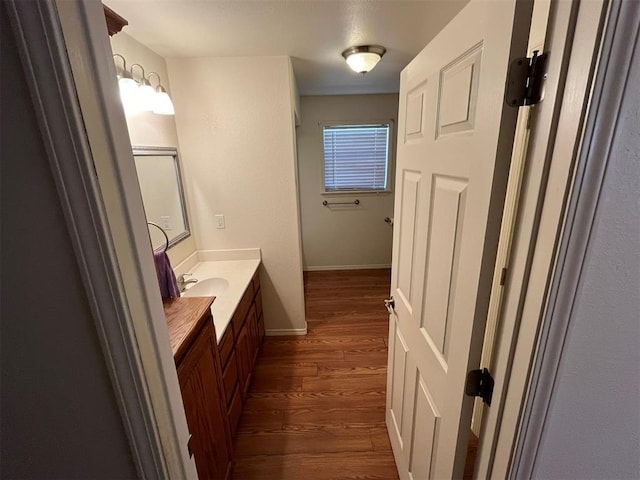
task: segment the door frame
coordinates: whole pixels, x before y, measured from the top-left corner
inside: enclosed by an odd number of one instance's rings
[[[565,2],[557,0],[551,3],[544,50],[551,48],[545,89],[557,92],[556,101],[534,107],[530,138],[520,199],[515,224],[515,233],[510,263],[507,274],[500,320],[500,334],[496,340],[493,370],[495,378],[494,403],[498,408],[485,408],[474,478],[508,478],[517,470],[520,459],[513,456],[522,421],[524,404],[529,394],[531,367],[537,352],[539,334],[544,316],[564,225],[569,194],[572,190],[580,143],[584,134],[585,118],[590,104],[593,78],[600,54],[602,33],[610,9],[607,0]]]
[[[100,2],[68,2],[64,1],[22,2],[10,0],[22,25],[20,41],[32,55],[25,60],[36,94],[54,89],[64,101],[55,104],[39,103],[42,130],[55,136],[62,124],[79,143],[73,152],[74,168],[61,168],[62,148],[53,144],[49,153],[61,193],[67,201],[67,222],[86,280],[103,349],[138,469],[147,478],[190,478],[197,474],[186,450],[188,431],[167,334],[159,325],[165,320],[155,279],[140,194],[131,172],[133,160],[124,116],[118,98],[107,33]],[[501,408],[490,412],[483,428],[476,470],[477,478],[505,478],[518,466],[511,462],[540,326],[547,298],[574,169],[602,28],[607,14],[607,0],[572,2],[554,1],[547,36],[568,32],[566,63],[556,64],[558,78],[551,78],[554,55],[550,64],[550,82],[563,92],[551,114],[535,118],[539,128],[555,139],[550,148],[540,152],[532,135],[511,265],[507,280],[500,335],[498,339],[495,399],[501,399]],[[53,62],[61,76],[35,75]],[[79,217],[92,218],[89,228],[78,228]],[[108,294],[97,287],[106,280],[110,280]],[[548,379],[549,371],[537,370],[537,379]],[[38,50],[45,38],[48,51]],[[575,102],[576,94],[585,102]],[[96,252],[96,242],[104,248]],[[98,184],[95,174],[103,177]]]
[[[534,478],[535,472],[534,468],[555,390],[555,386],[571,323],[575,320],[573,308],[580,289],[583,269],[588,258],[588,250],[607,169],[611,166],[609,161],[612,147],[617,132],[619,115],[624,97],[633,86],[629,85],[628,79],[634,58],[638,59],[638,41],[640,33],[640,7],[636,2],[612,1],[603,40],[601,57],[603,61],[597,70],[593,86],[593,92],[577,163],[574,184],[569,198],[565,225],[541,330],[538,351],[533,365],[530,390],[527,397],[517,443],[515,447],[511,478]]]
[[[63,0],[44,0],[37,2],[5,0],[49,162],[65,217],[65,225],[71,239],[101,346],[134,463],[141,478],[197,478],[195,466],[188,453],[187,444],[189,435],[152,258],[152,252],[125,119],[119,98],[102,4],[98,1],[70,2]]]

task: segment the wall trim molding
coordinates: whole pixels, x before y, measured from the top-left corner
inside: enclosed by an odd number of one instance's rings
[[[168,473],[163,450],[135,337],[131,335],[131,316],[123,296],[122,285],[102,199],[96,177],[91,150],[86,135],[83,116],[79,105],[64,38],[55,3],[51,0],[39,2],[25,2],[10,0],[6,4],[21,58],[51,170],[89,304],[93,314],[93,319],[131,450],[132,459],[141,478],[166,478]]]
[[[524,423],[517,442],[511,478],[535,478],[535,466],[554,396],[559,369],[562,365],[567,336],[572,324],[575,301],[582,282],[582,275],[588,256],[601,193],[618,124],[618,120],[625,91],[633,86],[628,85],[628,77],[640,36],[640,3],[613,0],[607,25],[588,118],[574,185],[569,201],[567,218],[540,336],[540,342],[532,373],[530,388],[523,414]]]
[[[173,267],[174,272],[176,276],[186,273],[190,272],[200,261],[197,250],[188,256],[181,262]]]
[[[304,271],[325,271],[348,270],[355,270],[378,269],[390,269],[392,264],[369,264],[367,265],[340,265],[318,266],[308,266],[304,267]]]
[[[304,329],[265,329],[265,336],[288,336],[292,335],[297,336],[301,336],[306,335],[308,330],[306,325]]]
[[[260,248],[245,248],[243,249],[230,249],[208,250],[197,250],[198,257],[199,261],[225,261],[248,260],[261,260],[261,252]]]

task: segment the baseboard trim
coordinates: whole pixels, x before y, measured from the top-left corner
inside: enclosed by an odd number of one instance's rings
[[[293,335],[298,336],[307,335],[307,325],[303,328],[299,329],[266,329],[265,334],[267,336],[291,336]]]
[[[322,266],[308,266],[304,267],[304,271],[322,271],[345,270],[355,270],[378,269],[391,268],[391,264],[370,264],[366,265],[344,265]]]
[[[174,272],[176,276],[186,273],[193,269],[198,262],[200,261],[198,257],[198,251],[196,250],[192,253],[181,262],[174,267]]]

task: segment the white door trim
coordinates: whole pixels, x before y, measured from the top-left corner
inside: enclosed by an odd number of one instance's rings
[[[606,17],[606,4],[602,0],[585,2],[574,0],[570,2],[556,1],[552,2],[545,44],[551,51],[546,86],[547,92],[557,91],[556,103],[541,103],[533,112],[531,140],[525,170],[521,203],[518,210],[514,246],[505,288],[503,312],[501,318],[501,334],[498,340],[494,370],[496,381],[493,401],[502,408],[486,410],[476,468],[476,478],[507,479],[511,470],[513,453],[530,375],[530,370],[537,341],[540,323],[546,302],[577,157],[577,149],[583,133],[585,112],[588,106],[593,74],[598,56],[603,22]]]
[[[78,106],[55,7],[52,2],[29,2],[9,1],[7,5],[40,128],[63,211],[99,336],[123,419],[125,429],[130,439],[135,463],[139,473],[146,478],[162,478],[166,472],[163,458],[153,423],[153,413],[147,400],[145,382],[135,343],[127,334],[130,320],[126,305],[119,301],[119,279],[112,260],[113,246],[105,229],[105,214],[93,170],[91,156],[84,132],[83,119]]]
[[[580,286],[583,268],[590,242],[592,231],[612,145],[617,130],[619,114],[625,91],[629,86],[627,82],[640,32],[640,3],[613,0],[601,56],[603,61],[597,74],[573,189],[569,204],[567,218],[545,315],[541,329],[540,340],[518,442],[515,452],[512,478],[533,478],[535,463],[547,421],[547,416],[554,394],[558,371],[563,355],[567,333],[570,327],[575,299]]]
[[[153,324],[165,321],[155,275],[139,190],[136,197],[124,187],[119,163],[129,162],[133,169],[133,159],[124,116],[119,101],[101,2],[56,2],[52,0],[33,2],[9,0],[6,4],[16,38],[50,165],[95,322],[96,332],[101,344],[135,465],[141,478],[192,478],[197,475],[186,449],[187,427],[166,329],[158,334]],[[103,176],[114,173],[120,192],[104,197],[105,185],[97,182],[102,170]],[[137,182],[134,170],[131,181]]]

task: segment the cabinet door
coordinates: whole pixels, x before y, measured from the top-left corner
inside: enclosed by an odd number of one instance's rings
[[[251,369],[253,370],[258,351],[259,343],[259,334],[257,326],[257,321],[255,311],[255,307],[252,305],[246,320],[247,326],[247,333],[249,337],[249,354]]]
[[[262,344],[265,334],[265,333],[262,302],[260,286],[258,280],[257,288],[254,301],[256,314],[255,312],[257,326],[258,330],[258,350]],[[256,284],[254,282],[254,289]]]
[[[220,383],[221,372],[215,363],[213,325],[212,320],[207,322],[191,348],[178,367],[178,375],[188,427],[192,437],[192,450],[200,479],[227,479],[231,466],[231,447],[230,432],[224,397]]]
[[[250,381],[252,366],[252,356],[251,339],[249,333],[248,322],[245,322],[239,332],[236,342],[236,357],[238,362],[239,378],[239,385],[244,399],[246,395]]]

